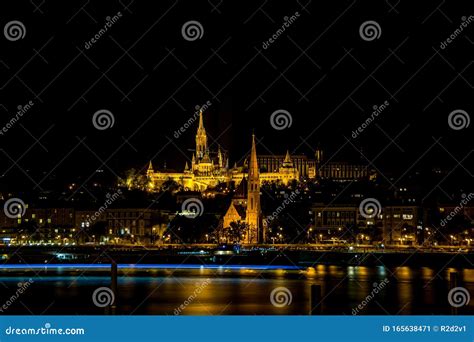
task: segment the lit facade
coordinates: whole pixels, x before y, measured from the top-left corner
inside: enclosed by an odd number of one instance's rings
[[[353,164],[341,162],[329,162],[323,164],[317,168],[317,176],[323,179],[331,179],[337,181],[344,181],[362,179],[374,179],[375,175],[366,165],[360,164]]]
[[[222,183],[227,183],[234,182],[237,187],[246,174],[247,165],[239,166],[229,167],[229,158],[219,147],[217,151],[210,151],[208,147],[207,134],[204,126],[202,110],[199,119],[199,124],[196,136],[196,151],[192,156],[191,166],[186,162],[183,172],[162,172],[154,169],[150,160],[147,172],[148,183],[147,187],[149,191],[154,191],[160,189],[164,182],[170,180],[174,181],[180,185],[186,190],[197,191],[203,191],[210,187],[214,187]],[[280,182],[286,185],[291,181],[300,179],[300,172],[295,165],[294,160],[288,152],[283,160],[275,159],[278,164],[277,168],[264,172],[260,172],[259,179],[260,184],[267,182]]]
[[[383,234],[384,242],[388,244],[415,245],[417,244],[417,231],[423,229],[423,211],[421,207],[417,206],[388,206],[383,209]]]

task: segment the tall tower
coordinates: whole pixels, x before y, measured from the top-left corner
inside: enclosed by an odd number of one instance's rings
[[[153,191],[155,188],[155,183],[153,178],[154,172],[154,171],[151,159],[149,162],[149,165],[147,171],[147,188],[149,191]]]
[[[252,145],[248,173],[247,207],[246,212],[246,219],[249,229],[245,241],[248,243],[253,243],[262,242],[263,238],[260,231],[261,226],[260,223],[261,219],[260,198],[260,188],[259,171],[257,159],[255,140],[255,136],[253,133],[252,138]]]
[[[207,150],[207,137],[205,129],[203,123],[203,113],[201,109],[200,114],[199,121],[199,125],[196,136],[196,156],[198,160],[202,158]]]
[[[218,162],[219,168],[223,168],[224,167],[223,156],[220,148],[220,144],[218,147]]]
[[[293,167],[293,163],[291,159],[291,157],[289,151],[290,150],[287,150],[285,158],[282,165],[285,167]]]
[[[152,167],[152,162],[150,159],[147,171],[147,175],[148,177],[152,177],[152,176],[154,172],[153,165]]]

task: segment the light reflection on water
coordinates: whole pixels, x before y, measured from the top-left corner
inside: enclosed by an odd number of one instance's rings
[[[181,270],[171,269],[146,271],[130,269],[122,270],[119,277],[117,303],[119,314],[150,314],[173,315],[182,303],[189,302],[179,313],[187,315],[252,314],[292,314],[305,315],[309,312],[311,284],[320,284],[322,289],[324,314],[350,314],[385,278],[389,282],[361,309],[360,314],[446,314],[450,312],[447,300],[449,273],[457,270],[447,269],[442,271],[426,267],[415,268],[407,267],[388,268],[382,267],[318,265],[306,270],[277,270],[265,271],[246,269],[238,270],[220,269],[205,269]],[[104,310],[93,306],[91,295],[97,287],[110,285],[110,278],[102,272],[82,274],[78,272],[56,272],[48,271],[47,275],[40,273],[38,277],[33,277],[34,282],[22,296],[21,300],[33,313],[38,314],[47,309],[46,314],[102,314]],[[271,305],[270,294],[277,287],[287,287],[291,292],[292,304],[279,308]],[[30,278],[29,274],[24,276],[1,276],[0,280],[6,287],[0,296],[3,302],[16,290],[17,283],[26,281]],[[459,270],[459,286],[464,286],[474,295],[474,269]],[[8,309],[7,314],[28,313],[22,304],[17,302]],[[473,312],[473,304],[460,309],[460,313]],[[202,285],[208,278],[210,283]]]

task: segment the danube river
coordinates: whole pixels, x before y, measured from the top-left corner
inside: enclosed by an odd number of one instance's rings
[[[450,272],[458,272],[458,286],[466,289],[470,294],[474,294],[474,269],[440,269],[425,267],[404,267],[388,268],[380,266],[346,266],[318,265],[313,268],[294,269],[277,267],[265,270],[242,266],[217,268],[191,267],[184,269],[177,268],[141,269],[119,268],[117,295],[115,301],[117,314],[156,315],[307,315],[310,308],[310,289],[312,284],[321,285],[323,314],[338,315],[366,314],[438,315],[451,313],[451,307],[448,300]],[[106,270],[49,268],[39,268],[27,271],[2,269],[0,275],[1,292],[0,304],[9,303],[1,308],[0,314],[51,315],[104,314],[104,308],[95,306],[92,296],[97,287],[110,287],[110,273]],[[474,313],[474,299],[470,303],[457,309],[459,314]],[[21,286],[23,292],[12,300],[13,296]]]

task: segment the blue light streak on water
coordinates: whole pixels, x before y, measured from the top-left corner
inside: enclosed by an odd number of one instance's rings
[[[303,267],[284,265],[210,265],[188,264],[119,264],[116,266],[120,269],[144,269],[148,270],[157,269],[212,269],[235,270],[297,270],[304,269]],[[6,264],[0,265],[0,269],[10,270],[55,269],[63,270],[80,269],[82,270],[87,269],[110,269],[110,264],[30,264],[26,265],[20,264]]]

